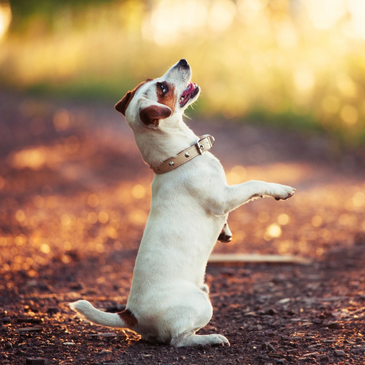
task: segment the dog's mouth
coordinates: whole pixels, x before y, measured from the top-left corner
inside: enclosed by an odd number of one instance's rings
[[[189,100],[193,98],[197,95],[199,91],[199,87],[197,84],[193,83],[189,83],[187,87],[182,94],[179,100],[179,103],[180,107],[184,107],[188,102]]]

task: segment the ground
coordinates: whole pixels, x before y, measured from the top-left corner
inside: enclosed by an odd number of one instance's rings
[[[292,255],[309,259],[309,264],[228,263],[208,264],[206,280],[210,288],[214,314],[212,320],[200,333],[221,333],[229,339],[231,347],[175,348],[143,342],[132,332],[91,325],[81,320],[68,307],[69,302],[82,298],[108,311],[120,311],[126,302],[131,282],[134,262],[150,206],[150,184],[154,174],[142,161],[124,118],[109,105],[36,100],[16,94],[1,93],[0,101],[0,364],[7,364],[252,364],[298,364],[302,363],[361,364],[365,362],[365,194],[364,151],[342,153],[331,141],[321,137],[255,125],[221,121],[212,122],[188,120],[188,124],[199,134],[211,133],[217,140],[212,152],[223,162],[230,183],[237,183],[250,179],[259,179],[291,185],[297,188],[295,196],[285,202],[267,198],[254,201],[231,213],[229,221],[234,238],[231,243],[217,243],[214,253],[248,253]]]

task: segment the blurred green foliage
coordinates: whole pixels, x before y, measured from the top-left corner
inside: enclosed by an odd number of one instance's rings
[[[72,11],[82,11],[83,8],[94,5],[115,2],[115,0],[38,0],[34,1],[24,0],[10,0],[9,2],[11,6],[13,20],[11,30],[13,32],[26,32],[28,28],[35,19],[40,19],[43,23],[48,25],[48,29],[51,30],[54,23],[54,17],[56,17],[59,12],[66,8],[72,9]]]
[[[0,83],[4,88],[60,97],[117,100],[144,78],[161,76],[167,68],[182,58],[187,58],[194,71],[194,79],[202,88],[201,98],[195,106],[194,113],[208,118],[217,117],[238,120],[252,119],[269,122],[287,128],[298,128],[316,132],[323,131],[347,145],[365,145],[365,2],[361,0],[334,0],[330,2],[323,0],[234,0],[77,0],[40,0],[36,1],[16,0],[10,2],[12,18],[9,28],[1,33],[1,8],[5,17],[5,0],[0,0]]]

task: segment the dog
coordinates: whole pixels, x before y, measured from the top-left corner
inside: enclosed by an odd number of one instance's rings
[[[207,261],[219,236],[231,236],[227,222],[228,213],[253,199],[266,196],[281,200],[289,199],[296,190],[289,186],[259,181],[249,181],[241,184],[228,186],[222,165],[209,151],[215,140],[209,135],[198,137],[183,121],[184,110],[198,99],[201,87],[191,82],[192,71],[187,61],[182,58],[160,78],[146,80],[130,91],[114,107],[124,115],[134,134],[135,141],[145,162],[155,173],[152,185],[152,196],[151,209],[136,260],[130,293],[125,310],[118,313],[106,313],[95,308],[87,301],[81,300],[70,304],[71,308],[87,320],[96,324],[118,328],[128,328],[140,334],[142,339],[155,343],[162,343],[177,347],[205,345],[229,345],[228,339],[221,334],[197,335],[197,331],[208,324],[212,316],[212,307],[209,297],[209,288],[204,282]]]

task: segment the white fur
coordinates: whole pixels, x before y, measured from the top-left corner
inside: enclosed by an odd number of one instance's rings
[[[132,286],[126,307],[137,317],[138,323],[133,329],[148,341],[166,343],[175,346],[192,346],[201,344],[220,345],[229,344],[227,339],[220,335],[211,335],[199,336],[194,333],[206,325],[211,319],[212,309],[204,279],[206,266],[209,256],[226,221],[229,212],[257,197],[271,196],[280,199],[287,199],[293,195],[295,189],[288,186],[258,181],[250,181],[238,185],[228,186],[223,168],[220,163],[209,151],[178,168],[162,175],[155,175],[152,184],[152,199],[151,210],[140,246],[135,265]],[[197,142],[199,138],[187,127],[182,118],[184,109],[197,99],[198,95],[181,108],[179,104],[179,98],[189,83],[192,69],[179,67],[180,63],[176,63],[163,77],[145,83],[136,93],[126,111],[126,118],[134,133],[135,140],[145,162],[152,166],[156,166]],[[162,80],[174,85],[177,96],[175,111],[170,117],[160,120],[158,127],[148,127],[141,122],[139,115],[140,109],[157,103],[156,82]],[[115,314],[108,314],[98,311],[85,301],[80,301],[70,306],[90,321],[108,326],[119,327],[123,326],[123,321]]]
[[[120,318],[118,314],[114,313],[107,313],[100,311],[96,310],[88,301],[84,300],[80,300],[69,304],[72,309],[82,314],[82,317],[96,324],[117,328],[126,328],[127,326],[125,322]]]

